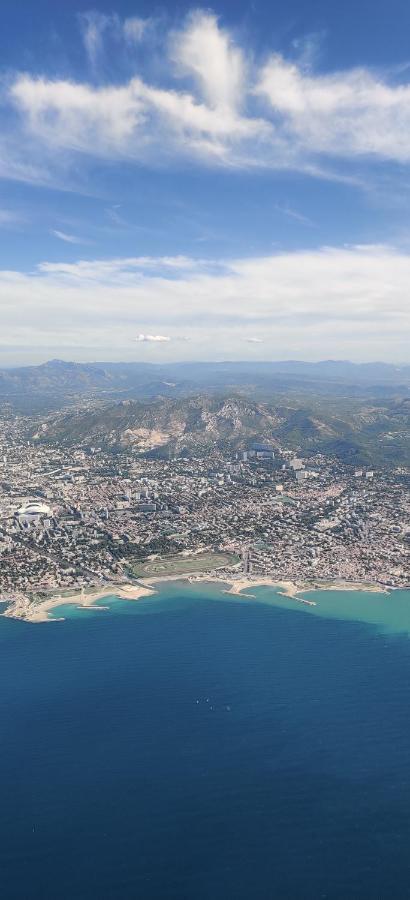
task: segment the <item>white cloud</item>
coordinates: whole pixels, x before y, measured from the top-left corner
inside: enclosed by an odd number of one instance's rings
[[[77,244],[84,243],[82,239],[70,234],[68,234],[56,229],[51,231],[51,234],[64,242],[71,244]]]
[[[107,284],[120,282],[125,283],[134,283],[136,279],[140,279],[143,271],[149,272],[154,270],[157,275],[162,272],[169,273],[199,268],[200,262],[184,256],[166,257],[147,257],[133,257],[98,260],[80,260],[74,263],[45,262],[39,264],[38,269],[42,272],[77,280],[103,282]]]
[[[250,337],[245,339],[247,343],[258,344],[259,344],[263,343],[263,340],[259,338],[255,337]]]
[[[84,154],[109,158],[126,158],[144,161],[152,165],[152,159],[163,163],[181,155],[227,164],[236,164],[234,147],[236,142],[245,146],[255,139],[261,138],[269,131],[269,125],[261,120],[240,117],[235,111],[224,107],[213,108],[196,100],[191,94],[149,86],[136,77],[123,86],[96,88],[64,81],[53,82],[24,75],[18,78],[11,87],[10,97],[22,116],[25,127],[33,138],[40,141],[48,149],[59,147],[69,151],[80,151]]]
[[[232,111],[240,107],[245,89],[245,65],[244,54],[234,43],[229,33],[219,27],[217,18],[212,14],[196,11],[189,16],[185,27],[171,37],[172,55],[180,74],[188,74],[194,77],[198,85],[204,101],[212,108],[221,108]]]
[[[410,342],[410,312],[407,293],[410,280],[410,255],[388,246],[324,247],[296,252],[281,252],[268,257],[206,261],[186,258],[135,258],[81,261],[73,264],[44,262],[31,273],[0,271],[0,301],[3,345],[33,348],[50,347],[76,358],[132,358],[130,335],[140,329],[149,355],[149,338],[170,338],[163,342],[166,359],[188,359],[243,358],[244,344],[263,340],[266,358],[300,357],[319,358],[326,357],[406,361]]]
[[[315,75],[294,64],[287,62],[280,54],[272,57],[261,72],[255,92],[267,100],[280,128],[294,148],[316,154],[328,154],[339,157],[371,156],[402,161],[410,161],[410,85],[390,82],[384,77],[364,68],[359,68],[322,75]]]
[[[56,79],[21,73],[11,77],[3,89],[5,102],[11,107],[12,132],[1,135],[0,174],[3,154],[5,176],[31,180],[57,180],[62,166],[78,171],[78,155],[141,162],[149,166],[170,165],[181,159],[195,160],[199,164],[245,168],[295,168],[312,175],[355,181],[355,176],[339,168],[360,160],[410,163],[410,85],[387,71],[378,73],[364,67],[327,73],[315,73],[311,66],[315,55],[305,53],[297,64],[278,54],[259,64],[251,50],[239,44],[213,13],[198,10],[188,16],[179,28],[162,34],[161,78],[148,80],[134,53],[127,52],[127,45],[144,40],[153,21],[91,12],[80,17],[83,38],[94,73],[93,82]],[[109,49],[111,72],[118,60],[119,72],[125,52],[133,71],[130,78],[97,79],[100,59]]]
[[[313,72],[304,55],[298,65],[277,54],[259,65],[248,48],[241,47],[211,12],[196,11],[175,31],[163,34],[162,84],[145,79],[133,56],[133,75],[128,79],[88,83],[18,74],[9,83],[5,98],[18,114],[24,137],[17,140],[18,123],[13,122],[13,140],[3,136],[8,172],[12,172],[11,156],[15,153],[14,169],[28,179],[37,177],[36,158],[48,161],[52,169],[66,164],[70,154],[79,152],[92,157],[141,161],[151,166],[169,164],[184,156],[205,164],[241,167],[296,168],[316,176],[353,178],[349,173],[336,171],[336,163],[364,160],[388,160],[410,163],[410,85],[390,75],[363,68],[322,74]],[[80,16],[82,32],[89,59],[95,69],[108,37],[111,41],[110,66],[122,59],[124,43],[142,40],[151,21],[135,17],[126,19],[94,12]],[[66,151],[56,156],[55,148]]]
[[[134,339],[136,343],[137,342],[160,343],[167,343],[172,339],[168,336],[158,335],[144,334],[140,334]]]
[[[20,76],[11,88],[12,100],[25,118],[25,124],[29,132],[51,148],[57,146],[93,155],[114,156],[127,153],[128,144],[143,119],[143,103],[139,96],[138,83],[132,83],[122,88],[95,88],[63,81],[50,82],[44,79],[33,79],[28,76]]]

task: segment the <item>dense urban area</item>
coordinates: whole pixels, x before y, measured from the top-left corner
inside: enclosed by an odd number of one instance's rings
[[[151,458],[132,447],[112,449],[102,446],[70,445],[27,438],[28,418],[7,413],[1,420],[0,455],[0,596],[7,602],[25,594],[44,597],[43,593],[134,581],[150,571],[161,571],[160,561],[173,560],[173,571],[213,574],[222,579],[267,576],[299,582],[329,580],[376,582],[391,587],[409,586],[410,526],[409,467],[358,468],[317,452],[306,457],[292,449],[247,440],[241,448],[220,450],[218,446],[188,457]]]

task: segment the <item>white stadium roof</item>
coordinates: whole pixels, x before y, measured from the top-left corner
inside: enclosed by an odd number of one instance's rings
[[[52,512],[49,506],[43,503],[39,502],[31,502],[22,506],[18,511],[18,515],[22,517],[30,517],[51,516]]]

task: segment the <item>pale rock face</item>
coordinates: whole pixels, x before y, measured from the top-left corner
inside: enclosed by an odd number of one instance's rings
[[[177,432],[173,431],[167,432],[156,429],[140,428],[128,428],[123,432],[122,437],[124,443],[129,444],[137,444],[141,451],[146,450],[154,449],[157,447],[166,445],[168,443],[171,436],[177,436]]]

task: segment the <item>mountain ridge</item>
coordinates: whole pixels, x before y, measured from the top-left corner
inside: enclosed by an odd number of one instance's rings
[[[195,363],[150,363],[138,361],[123,363],[78,363],[55,359],[40,365],[0,369],[0,401],[10,402],[16,407],[24,410],[53,408],[87,397],[131,398],[178,397],[194,396],[200,393],[220,394],[241,393],[267,400],[273,393],[302,392],[341,397],[402,396],[410,395],[410,366],[398,366],[386,363],[352,363],[347,361],[327,360],[319,362],[288,361]]]
[[[392,401],[371,406],[358,403],[330,411],[328,405],[316,403],[314,407],[258,401],[236,395],[223,397],[200,395],[181,399],[157,398],[151,401],[125,400],[112,403],[98,403],[91,407],[69,410],[50,416],[29,434],[34,440],[89,447],[96,444],[112,450],[132,448],[135,452],[162,455],[201,455],[213,449],[237,451],[258,440],[268,443],[272,447],[282,447],[309,454],[319,451],[328,455],[333,455],[353,464],[405,462],[410,458],[410,404]]]

